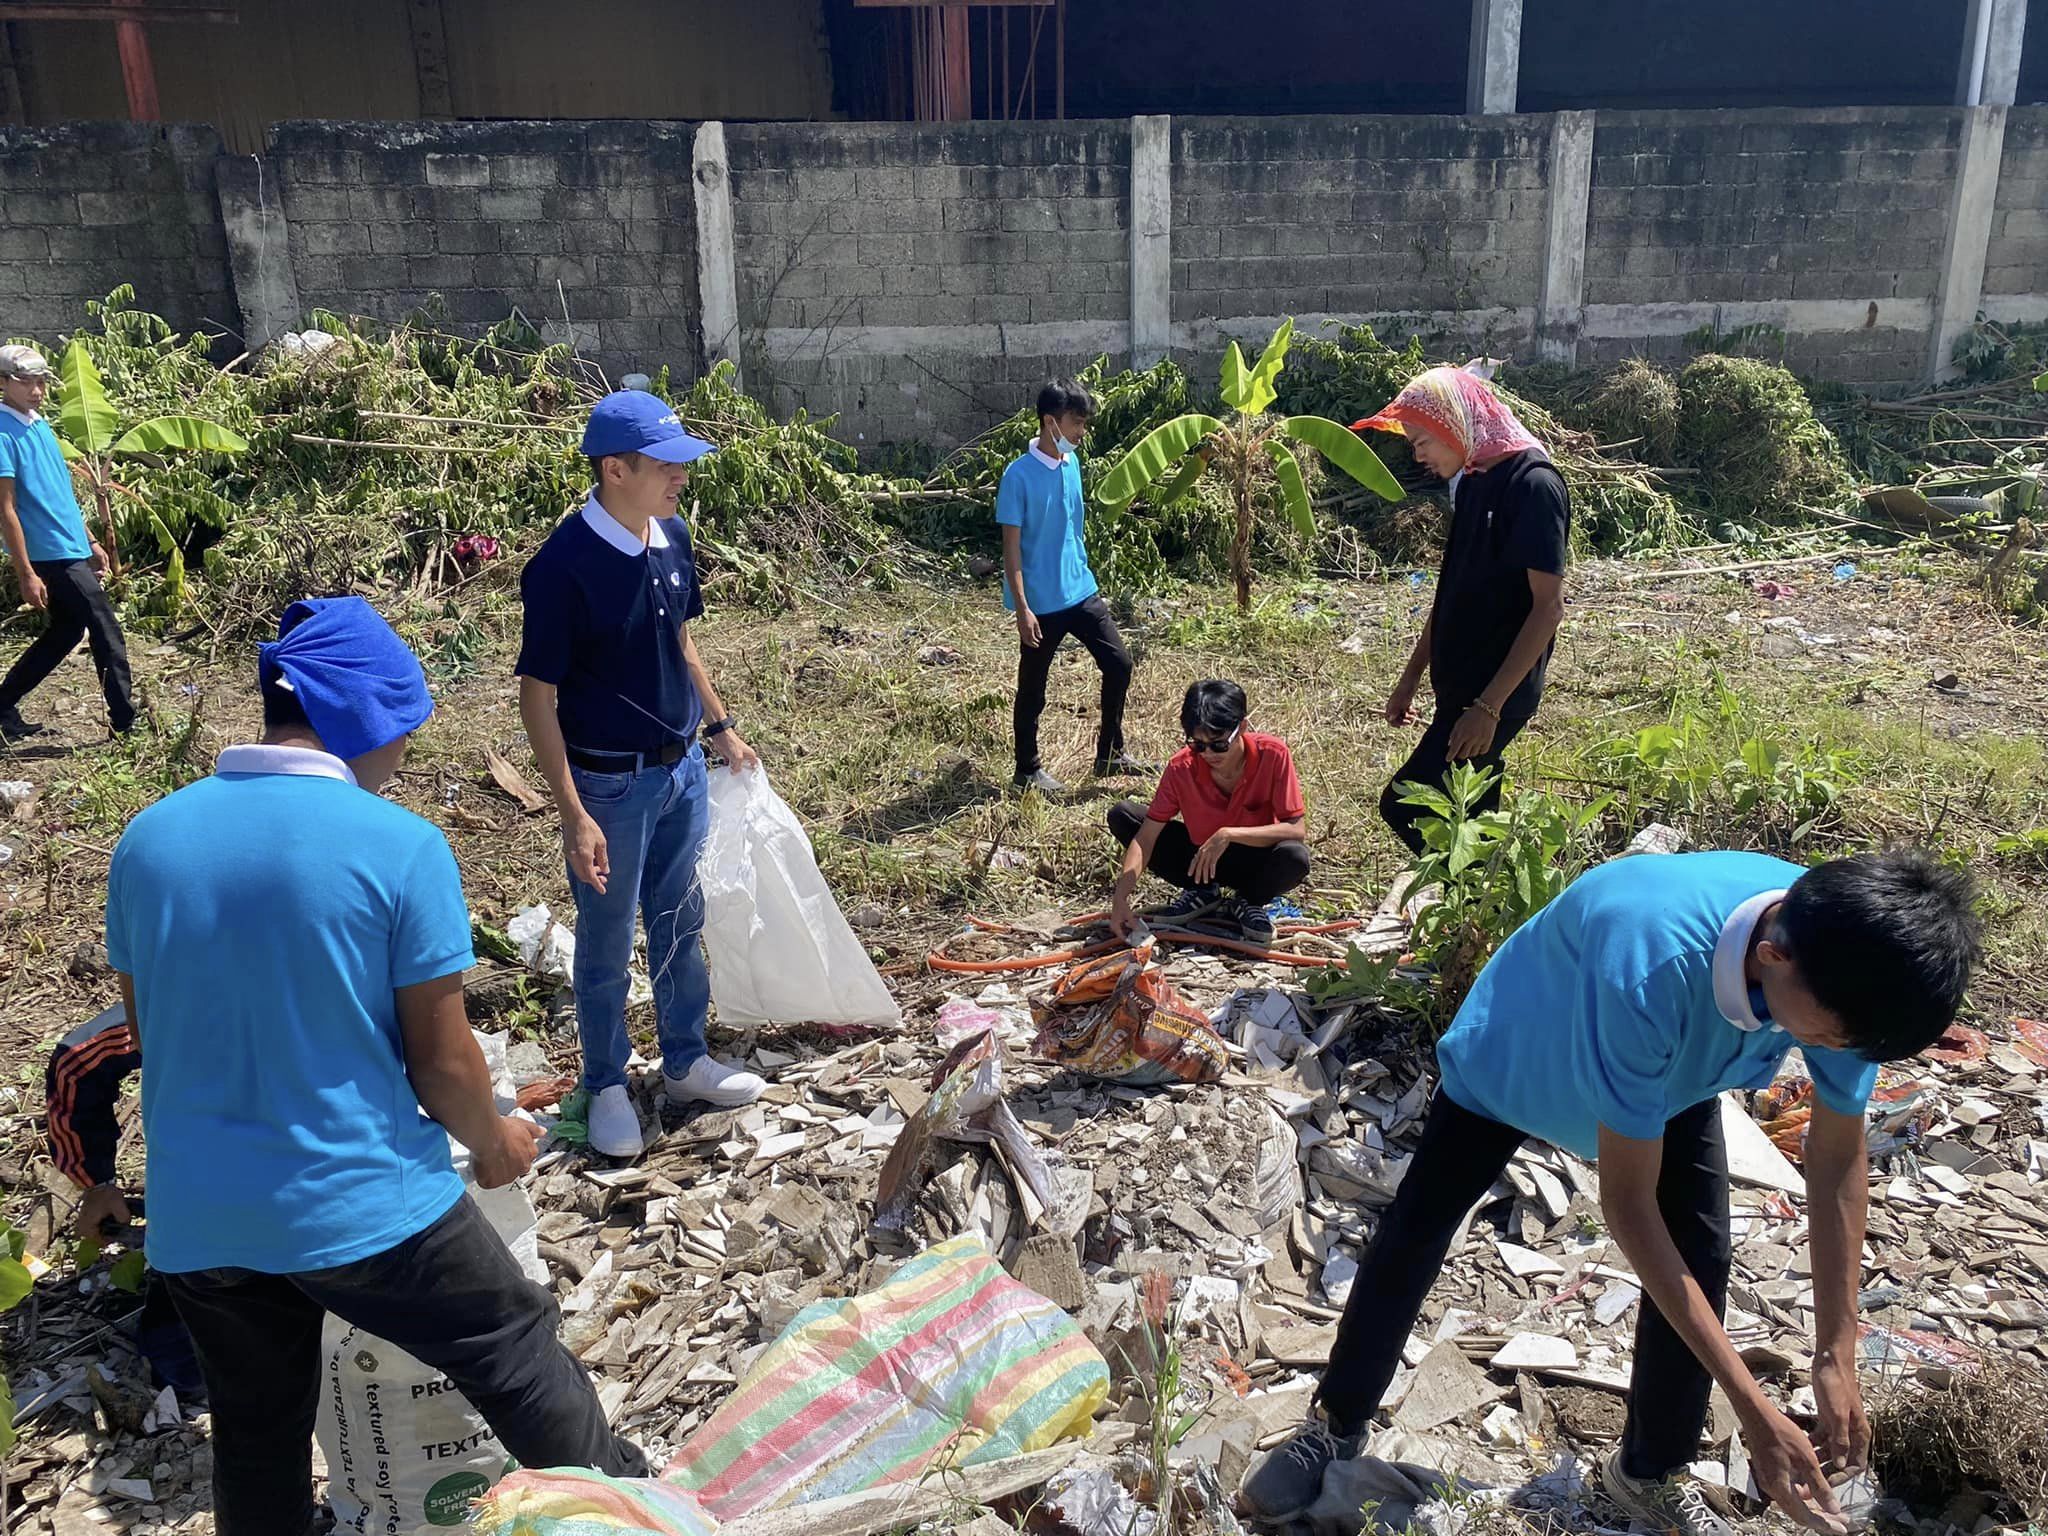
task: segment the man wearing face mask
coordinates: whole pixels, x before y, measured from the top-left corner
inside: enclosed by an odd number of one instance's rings
[[[1042,766],[1037,731],[1054,656],[1064,639],[1072,635],[1087,648],[1101,670],[1100,721],[1093,771],[1099,777],[1152,772],[1125,752],[1121,720],[1134,666],[1090,569],[1084,542],[1084,502],[1077,454],[1095,409],[1091,395],[1074,381],[1046,383],[1038,395],[1039,438],[1005,470],[999,489],[995,521],[1002,527],[1005,576],[1004,603],[1012,612],[1021,642],[1013,721],[1016,749],[1014,787],[1057,795],[1066,786]]]
[[[1418,808],[1402,803],[1402,783],[1439,786],[1454,762],[1498,771],[1506,748],[1535,714],[1562,614],[1570,513],[1565,483],[1543,449],[1484,380],[1462,368],[1438,367],[1419,375],[1380,413],[1353,426],[1404,433],[1418,462],[1448,481],[1453,513],[1432,609],[1384,712],[1390,726],[1421,724],[1413,703],[1426,668],[1435,698],[1435,711],[1409,760],[1394,774],[1381,801],[1381,814],[1395,834],[1418,856],[1423,850]],[[1498,779],[1478,807],[1489,810],[1499,801]]]

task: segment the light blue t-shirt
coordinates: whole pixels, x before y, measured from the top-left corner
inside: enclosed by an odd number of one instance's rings
[[[224,752],[214,776],[177,791],[135,817],[116,848],[109,877],[107,948],[114,968],[132,977],[137,999],[148,1192],[147,1255],[154,1268],[170,1273],[233,1266],[272,1274],[339,1266],[389,1250],[443,1217],[463,1194],[444,1129],[424,1116],[406,1072],[394,990],[465,971],[475,963],[458,870],[443,834],[429,822],[354,785],[338,759],[301,749],[245,746]]]
[[[1805,872],[1798,866],[1754,853],[1702,853],[1624,857],[1587,872],[1508,939],[1484,969],[1438,1047],[1442,1088],[1459,1105],[1591,1159],[1596,1156],[1599,1126],[1634,1139],[1660,1139],[1669,1119],[1725,1090],[1767,1086],[1796,1040],[1760,1018],[1741,968],[1760,913]],[[1878,1068],[1851,1051],[1801,1047],[1821,1101],[1842,1114],[1862,1114]]]
[[[1099,590],[1084,547],[1084,502],[1077,456],[1067,453],[1055,468],[1033,448],[1008,465],[1000,483],[995,513],[998,525],[1019,527],[1024,596],[1035,614],[1056,613],[1085,601]],[[1003,597],[1006,610],[1014,605],[1006,582]]]
[[[53,429],[41,415],[26,421],[11,408],[0,406],[0,477],[13,479],[15,507],[32,563],[90,559],[90,544],[70,473]]]

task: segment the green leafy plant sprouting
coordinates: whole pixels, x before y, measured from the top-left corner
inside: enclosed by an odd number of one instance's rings
[[[1282,510],[1304,540],[1315,535],[1314,512],[1296,445],[1307,447],[1389,502],[1402,499],[1399,484],[1371,448],[1344,425],[1319,415],[1285,416],[1270,413],[1294,328],[1291,317],[1275,332],[1255,366],[1248,366],[1238,342],[1230,342],[1221,369],[1221,396],[1230,413],[1228,420],[1193,411],[1161,424],[1132,446],[1106,476],[1097,494],[1105,509],[1122,510],[1148,487],[1158,483],[1157,501],[1169,502],[1190,488],[1205,470],[1216,469],[1231,490],[1237,517],[1229,562],[1240,610],[1250,609],[1252,540],[1262,504]]]
[[[11,1223],[0,1221],[0,1311],[10,1310],[28,1296],[33,1287],[33,1277],[24,1262],[26,1243],[25,1234]],[[9,1455],[14,1445],[14,1401],[4,1372],[0,1372],[0,1458]]]
[[[1417,826],[1426,848],[1414,867],[1410,890],[1437,892],[1437,899],[1422,906],[1411,932],[1413,969],[1397,968],[1392,955],[1376,959],[1352,951],[1342,964],[1321,975],[1318,996],[1366,995],[1375,988],[1393,1005],[1422,1019],[1436,1034],[1451,1021],[1488,957],[1520,926],[1557,896],[1586,866],[1593,849],[1592,829],[1611,803],[1607,797],[1577,808],[1543,792],[1519,790],[1506,795],[1500,809],[1478,809],[1497,779],[1495,772],[1455,764],[1441,787],[1412,783],[1400,784],[1401,802],[1424,812]]]

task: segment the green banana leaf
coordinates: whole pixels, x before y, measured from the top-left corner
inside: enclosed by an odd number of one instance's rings
[[[1282,428],[1288,436],[1313,448],[1359,483],[1390,501],[1399,501],[1403,495],[1400,485],[1376,454],[1348,427],[1326,418],[1311,416],[1298,416],[1287,419]]]
[[[1198,455],[1190,454],[1181,462],[1180,466],[1155,494],[1154,501],[1162,505],[1171,501],[1187,491],[1195,482],[1206,467],[1204,460]]]
[[[118,425],[117,413],[108,398],[88,350],[75,339],[67,347],[59,362],[60,404],[53,424],[60,437],[85,454],[103,453],[112,446]]]
[[[1265,411],[1277,398],[1277,377],[1284,367],[1294,328],[1293,317],[1288,317],[1274,333],[1252,373],[1250,396],[1257,403],[1246,408],[1255,412]]]
[[[1234,410],[1244,411],[1249,409],[1247,402],[1250,390],[1250,377],[1240,345],[1234,339],[1227,347],[1221,367],[1220,390],[1224,402]]]
[[[1131,447],[1096,490],[1097,504],[1112,509],[1126,505],[1142,490],[1156,480],[1171,465],[1189,454],[1203,439],[1223,429],[1223,423],[1205,414],[1191,413],[1166,422]]]
[[[1307,493],[1304,475],[1299,462],[1290,448],[1278,439],[1268,439],[1264,446],[1273,463],[1274,470],[1286,508],[1297,530],[1305,540],[1313,538],[1315,526],[1312,507]]]
[[[137,425],[112,444],[113,453],[126,453],[178,451],[236,453],[249,448],[248,440],[228,428],[191,416],[172,415],[156,418]]]

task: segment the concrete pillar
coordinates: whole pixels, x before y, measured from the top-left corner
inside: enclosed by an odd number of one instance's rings
[[[1171,336],[1172,129],[1169,115],[1152,115],[1131,118],[1130,249],[1131,312],[1130,343],[1133,367],[1146,368],[1163,359],[1169,351]]]
[[[726,143],[722,121],[703,122],[695,134],[692,159],[701,324],[706,368],[729,359],[735,368],[735,385],[741,385],[740,322],[736,283],[735,238]]]
[[[1523,0],[1473,0],[1468,69],[1467,112],[1473,115],[1513,114],[1517,109],[1519,59],[1522,24]]]
[[[1956,342],[1975,322],[1982,295],[1982,287],[1993,222],[2007,112],[2005,106],[1979,106],[1966,113],[1939,280],[1927,374],[1936,383],[1957,373],[1951,359]]]
[[[275,179],[260,157],[224,155],[215,163],[216,186],[245,349],[254,352],[284,332],[299,328],[303,318],[289,244],[289,228]]]
[[[1546,253],[1536,335],[1539,356],[1546,361],[1575,364],[1584,306],[1585,256],[1594,147],[1595,114],[1589,110],[1556,113],[1551,138]]]
[[[1955,98],[1956,104],[1964,106],[2010,106],[2017,100],[2021,56],[2027,17],[2028,0],[1968,0]]]

